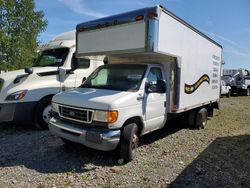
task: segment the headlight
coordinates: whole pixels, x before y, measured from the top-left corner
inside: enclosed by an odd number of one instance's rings
[[[102,111],[96,110],[94,116],[94,121],[98,121],[102,122],[113,123],[117,121],[118,117],[118,111]]]
[[[13,101],[20,100],[24,98],[27,92],[27,90],[22,90],[24,91],[19,91],[11,94],[7,96],[8,97],[4,100],[9,101]]]
[[[52,111],[56,113],[59,113],[59,105],[56,103],[52,102],[51,107]]]

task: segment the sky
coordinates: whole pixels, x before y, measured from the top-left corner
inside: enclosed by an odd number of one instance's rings
[[[35,0],[36,6],[36,10],[43,11],[48,22],[47,30],[39,35],[39,41],[42,43],[46,43],[58,34],[75,29],[76,25],[83,22],[103,17],[146,7],[150,7],[159,4],[163,6],[217,42],[223,46],[223,58],[226,63],[223,68],[232,69],[244,68],[250,70],[250,0]]]

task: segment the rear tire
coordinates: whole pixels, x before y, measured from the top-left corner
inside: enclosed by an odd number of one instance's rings
[[[198,129],[202,129],[207,125],[208,113],[206,108],[202,108],[197,112],[195,120],[195,128]]]
[[[250,96],[250,88],[247,88],[246,95],[246,96]]]
[[[213,117],[214,115],[214,108],[213,107],[209,107],[207,110],[208,112],[208,117]]]
[[[48,129],[48,123],[51,117],[51,103],[52,97],[47,97],[43,99],[42,99],[38,104],[35,111],[35,126],[39,129],[43,130]]]
[[[193,128],[195,126],[195,122],[196,112],[197,114],[196,110],[191,110],[188,114],[188,120],[187,118],[188,122],[188,126]]]
[[[132,123],[125,126],[122,132],[120,144],[120,157],[126,162],[128,162],[132,160],[135,156],[135,151],[138,146],[139,141],[138,132],[138,126],[134,123]]]

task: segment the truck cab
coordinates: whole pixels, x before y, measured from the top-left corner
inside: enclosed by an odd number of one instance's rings
[[[89,76],[85,82],[78,88],[73,90],[57,94],[53,99],[52,107],[53,117],[50,122],[50,131],[61,137],[87,146],[93,148],[106,151],[115,149],[119,144],[122,128],[125,124],[133,130],[134,141],[133,144],[138,144],[138,137],[152,131],[163,127],[166,121],[166,102],[167,98],[166,89],[166,77],[163,65],[156,63],[140,63],[136,64],[122,63],[112,63],[107,65],[101,66]],[[136,126],[133,123],[136,122]]]
[[[223,70],[223,73],[231,73],[231,78],[229,83],[231,87],[232,91],[232,94],[234,94],[250,96],[250,80],[249,71],[245,69],[227,69]]]
[[[84,79],[94,70],[103,63],[102,59],[94,58],[90,59],[86,58],[76,58],[74,54],[75,52],[75,30],[57,35],[53,40],[48,43],[43,45],[38,48],[38,58],[34,62],[33,67],[4,73],[0,74],[0,122],[10,122],[18,124],[31,125],[34,123],[39,128],[46,129],[50,118],[51,118],[51,100],[53,96],[61,91],[77,87],[81,84],[83,79]]]

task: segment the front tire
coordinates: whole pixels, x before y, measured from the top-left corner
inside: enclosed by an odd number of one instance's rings
[[[48,129],[48,123],[51,118],[51,103],[52,97],[47,97],[43,99],[38,103],[38,104],[36,108],[35,115],[35,126],[39,129],[43,130]]]
[[[125,126],[122,132],[120,144],[120,155],[122,159],[126,162],[132,161],[135,156],[135,151],[138,146],[139,142],[138,131],[138,126],[134,123],[132,123]]]

